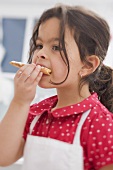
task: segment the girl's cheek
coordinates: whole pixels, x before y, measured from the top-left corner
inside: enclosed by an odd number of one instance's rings
[[[36,63],[37,58],[35,52],[32,58],[32,63]]]
[[[52,76],[57,79],[61,79],[62,82],[62,79],[66,77],[67,73],[67,68],[68,67],[64,66],[57,65],[57,67],[53,67]]]

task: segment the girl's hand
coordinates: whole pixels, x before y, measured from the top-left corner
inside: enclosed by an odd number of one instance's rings
[[[29,64],[22,67],[18,70],[15,76],[14,81],[14,85],[15,89],[14,92],[14,96],[13,100],[22,104],[26,104],[24,103],[30,104],[34,98],[35,97],[36,89],[37,86],[41,78],[43,73],[41,71],[40,73],[41,67],[42,66],[37,66],[33,63],[34,64]]]

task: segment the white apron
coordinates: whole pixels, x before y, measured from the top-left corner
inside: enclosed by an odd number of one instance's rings
[[[89,110],[84,113],[83,114],[78,125],[76,133],[74,139],[73,144],[71,144],[57,140],[49,138],[43,137],[33,136],[31,135],[33,128],[35,125],[40,116],[36,116],[32,122],[30,128],[30,134],[28,135],[25,147],[24,154],[24,160],[22,170],[66,170],[83,170],[83,150],[81,145],[80,144],[80,135],[82,126],[84,122],[90,111],[91,110]]]

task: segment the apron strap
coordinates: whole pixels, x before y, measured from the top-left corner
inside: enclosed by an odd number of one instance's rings
[[[91,108],[90,110],[88,110],[82,114],[80,121],[79,121],[77,129],[74,137],[73,144],[77,144],[81,145],[80,138],[80,137],[82,126],[90,112]]]
[[[30,136],[32,132],[35,125],[39,118],[40,118],[41,114],[39,115],[38,115],[35,117],[31,123],[29,131]]]
[[[87,111],[83,113],[79,122],[78,125],[76,132],[74,137],[73,144],[75,143],[79,143],[77,144],[81,145],[80,142],[80,138],[81,130],[82,126],[90,112],[90,110],[87,110]],[[31,123],[30,127],[29,134],[31,134],[36,123],[42,114],[38,115],[33,119],[33,121]]]

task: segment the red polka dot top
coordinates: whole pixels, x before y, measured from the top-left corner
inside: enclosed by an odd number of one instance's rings
[[[41,114],[41,115],[34,128],[31,135],[47,137],[51,138],[72,144],[73,144],[74,135],[75,135],[78,123],[79,123],[81,116],[86,111],[90,109],[92,109],[91,110],[82,127],[81,132],[81,137],[80,139],[84,154],[84,169],[87,170],[97,170],[104,166],[108,165],[109,164],[113,164],[113,114],[106,109],[100,102],[96,93],[93,93],[93,94],[79,103],[61,108],[51,112],[51,108],[52,108],[56,105],[57,101],[57,96],[53,96],[42,101],[37,104],[33,104],[30,108],[30,109],[23,136],[26,141],[27,134],[29,133],[29,128],[31,123],[35,116]]]

